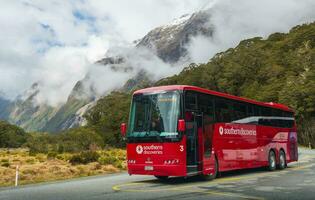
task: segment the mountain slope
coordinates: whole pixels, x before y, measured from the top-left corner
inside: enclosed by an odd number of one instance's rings
[[[77,113],[80,109],[88,104],[94,100],[94,98],[85,88],[82,82],[80,80],[75,86],[72,91],[68,98],[66,103],[60,107],[54,115],[54,116],[50,118],[40,130],[43,131],[53,132],[57,132],[63,130],[76,127],[80,125],[80,117],[80,111],[77,115]]]
[[[198,35],[202,35],[204,36],[211,37],[213,32],[213,28],[208,24],[210,19],[210,15],[209,10],[197,12],[191,15],[184,15],[180,18],[175,20],[169,24],[164,26],[158,27],[149,32],[146,36],[141,39],[137,45],[137,47],[145,47],[154,50],[157,54],[163,61],[173,63],[179,61],[181,58],[189,56],[187,54],[186,46],[190,41],[191,37]],[[190,58],[185,58],[188,60]]]
[[[7,120],[11,109],[12,102],[9,100],[8,100],[0,95],[0,119]]]
[[[17,98],[11,105],[9,113],[7,119],[10,123],[15,124],[23,128],[28,131],[40,130],[55,113],[58,107],[54,107],[44,104],[39,104],[36,98],[40,91],[40,87],[39,83],[34,83],[29,90],[25,91],[25,93]]]
[[[277,33],[270,35],[267,39],[257,38],[248,39],[240,42],[238,46],[218,54],[211,59],[208,63],[199,65],[193,64],[187,67],[179,74],[158,81],[156,85],[184,84],[197,86],[263,101],[272,101],[286,104],[294,109],[297,115],[299,132],[299,143],[304,144],[311,142],[315,147],[315,37],[315,23],[295,27],[288,33]],[[94,127],[98,131],[105,130],[114,137],[119,138],[119,122],[114,123],[104,123],[108,120],[108,115],[115,119],[127,120],[129,106],[123,106],[131,99],[127,99],[127,95],[112,93],[98,101],[96,106],[88,112],[88,126]],[[111,99],[112,105],[107,105],[105,99]],[[110,108],[120,108],[119,112]]]

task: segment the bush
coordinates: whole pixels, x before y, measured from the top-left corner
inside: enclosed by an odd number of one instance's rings
[[[72,154],[64,153],[62,154],[58,154],[56,157],[57,159],[65,161],[69,161],[72,157]]]
[[[57,157],[58,153],[56,152],[48,152],[47,157],[47,159],[55,159]]]
[[[0,165],[3,167],[10,167],[10,163],[9,162],[5,162]]]
[[[111,164],[112,165],[116,165],[114,164],[120,160],[115,157],[105,156],[103,156],[99,158],[98,161],[99,163],[103,165],[107,165]]]
[[[98,161],[98,160],[100,156],[97,152],[93,151],[85,151],[83,152],[79,153],[81,154],[76,154],[71,157],[69,161],[70,163],[74,165],[75,164],[86,164],[91,162],[95,162]]]
[[[36,154],[35,157],[39,162],[45,162],[46,160],[46,155],[44,154]]]
[[[111,150],[110,150],[103,152],[101,156],[98,160],[99,163],[103,165],[112,165],[117,168],[121,168],[120,169],[125,168],[123,167],[123,163],[125,160],[125,156],[124,151],[122,151],[117,149],[113,149]]]
[[[26,142],[27,134],[23,129],[16,126],[3,121],[0,121],[0,148],[17,148],[22,146]]]
[[[34,164],[35,163],[35,159],[31,158],[30,158],[26,160],[26,163],[30,164]]]

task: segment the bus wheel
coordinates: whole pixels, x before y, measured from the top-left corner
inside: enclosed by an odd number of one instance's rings
[[[167,181],[169,177],[167,176],[155,176],[158,180],[163,181]]]
[[[280,150],[279,157],[279,162],[278,169],[280,169],[281,170],[286,168],[286,159],[285,152],[282,150]]]
[[[217,178],[219,173],[218,170],[218,162],[216,157],[215,160],[215,170],[213,174],[211,175],[212,174],[205,175],[201,175],[201,178],[204,180],[212,180],[216,178],[216,176]]]
[[[268,167],[270,171],[274,171],[276,168],[276,158],[275,154],[273,150],[270,150],[268,158],[269,163],[269,167]]]

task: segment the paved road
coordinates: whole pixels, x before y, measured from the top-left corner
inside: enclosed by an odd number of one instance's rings
[[[300,150],[300,161],[289,165],[287,169],[281,171],[269,172],[263,169],[246,170],[236,171],[225,173],[219,178],[212,181],[202,181],[195,178],[190,178],[186,179],[180,178],[174,178],[165,183],[157,181],[155,178],[144,176],[128,176],[126,173],[111,175],[76,179],[69,181],[23,186],[16,188],[4,188],[0,189],[0,200],[23,200],[27,199],[34,200],[68,200],[75,199],[104,200],[117,199],[121,200],[128,199],[161,199],[165,200],[172,199],[268,199],[315,199],[315,151],[305,150]]]

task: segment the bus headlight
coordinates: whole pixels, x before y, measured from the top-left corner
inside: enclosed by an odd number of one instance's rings
[[[127,162],[130,164],[135,164],[137,162],[134,160],[128,160]]]

